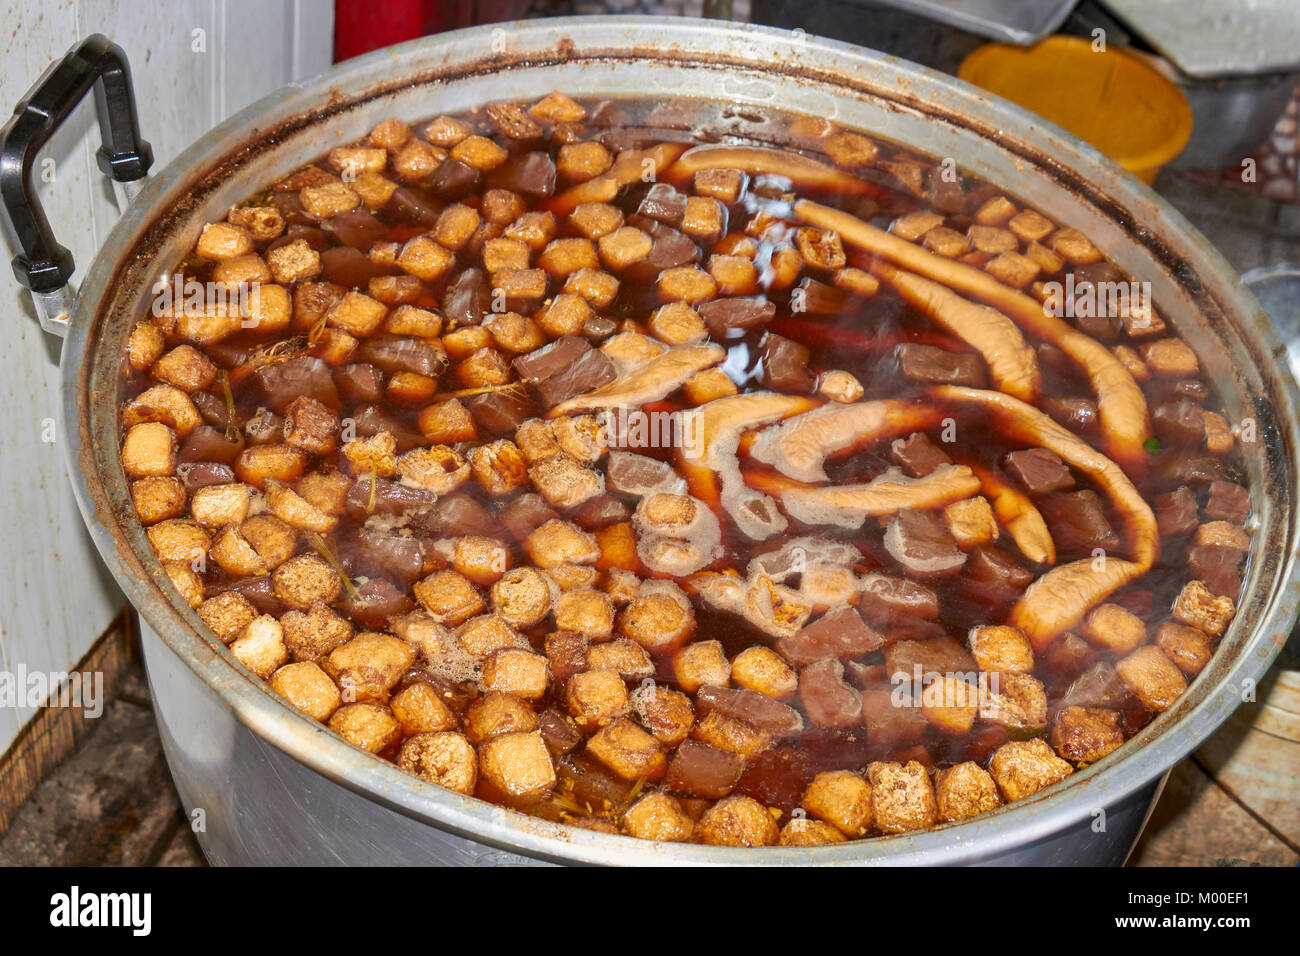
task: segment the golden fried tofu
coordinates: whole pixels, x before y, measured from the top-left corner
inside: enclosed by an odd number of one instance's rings
[[[471,703],[466,712],[465,724],[466,732],[471,742],[478,744],[500,734],[530,732],[538,727],[537,715],[527,702],[516,696],[500,692],[490,692]]]
[[[1121,726],[1121,716],[1117,711],[1101,708],[1088,708],[1077,706],[1069,706],[1060,710],[1053,723],[1051,734],[1051,745],[1061,757],[1080,766],[1093,763],[1117,749],[1125,741]]]
[[[231,653],[246,667],[265,680],[288,661],[288,653],[283,641],[282,627],[277,620],[269,615],[260,615],[247,625],[241,635],[229,645]]]
[[[256,609],[246,597],[237,591],[232,590],[223,592],[205,600],[196,608],[196,612],[205,625],[209,627],[223,643],[228,644],[241,634],[244,630],[258,615]]]
[[[728,846],[751,847],[776,845],[780,836],[775,818],[764,805],[748,796],[733,795],[719,800],[702,815],[698,823],[698,834],[703,843],[714,846]]]
[[[1184,675],[1157,645],[1144,645],[1115,663],[1115,670],[1124,684],[1149,710],[1161,712],[1169,708],[1186,689],[1187,685]]]
[[[316,602],[307,611],[295,610],[286,611],[280,618],[286,646],[294,661],[317,661],[329,654],[336,648],[353,638],[353,626],[322,602]]]
[[[690,840],[695,823],[673,796],[660,792],[652,792],[638,799],[623,815],[623,827],[631,835],[639,838],[667,842],[686,842]]]
[[[587,744],[587,753],[625,780],[656,779],[663,775],[666,765],[664,752],[657,740],[635,723],[625,717],[619,717],[604,726],[591,737]]]
[[[988,769],[1004,801],[1009,802],[1024,798],[1064,779],[1073,773],[1073,766],[1056,756],[1046,742],[1038,737],[1025,741],[1009,741],[998,748],[991,759]]]
[[[876,826],[885,833],[899,833],[931,827],[938,821],[938,810],[933,787],[926,768],[917,761],[909,761],[905,764],[878,761],[869,764],[867,778],[871,788],[873,813]]]
[[[565,689],[565,698],[570,713],[580,726],[590,730],[601,727],[629,712],[630,704],[623,678],[615,670],[597,670],[577,673],[570,678]]]
[[[369,702],[342,705],[329,719],[328,726],[354,745],[372,753],[379,753],[396,743],[401,737],[401,727],[389,708],[382,704]]]
[[[535,731],[526,733],[512,733],[495,736],[479,747],[479,768],[483,778],[507,798],[521,798],[541,795],[555,786],[556,778],[553,761],[540,732]]]
[[[813,816],[835,827],[840,833],[851,838],[863,835],[871,828],[873,818],[871,786],[861,775],[847,771],[819,772],[805,791],[801,802],[804,809]]]
[[[688,693],[693,693],[703,686],[729,686],[731,673],[730,664],[718,640],[692,642],[676,650],[672,657],[672,667],[679,685]]]
[[[318,721],[326,722],[342,703],[340,692],[333,680],[314,662],[294,662],[279,667],[269,678],[269,685],[299,710]]]
[[[393,687],[415,660],[415,650],[411,645],[389,634],[373,632],[362,632],[334,649],[323,661],[324,670],[334,679],[341,689],[345,701],[349,703],[371,700],[386,701]]]
[[[408,735],[456,730],[457,726],[456,717],[435,687],[429,683],[417,680],[398,690],[388,702],[394,715],[402,726],[403,732]]]
[[[967,761],[939,771],[935,778],[936,803],[939,820],[943,822],[957,822],[994,809],[1002,804],[994,781],[990,774],[974,762]]]
[[[289,608],[301,611],[309,610],[317,602],[329,604],[339,598],[342,588],[341,576],[324,560],[314,555],[300,555],[286,561],[271,573],[271,582],[276,596]]]

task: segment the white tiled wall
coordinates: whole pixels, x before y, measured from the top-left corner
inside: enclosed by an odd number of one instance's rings
[[[328,67],[332,54],[333,0],[0,0],[0,111],[7,114],[33,81],[79,39],[98,31],[123,46],[131,63],[143,134],[153,147],[156,171],[216,122],[291,80],[308,77]],[[59,421],[57,342],[42,333],[25,291],[14,280],[6,263],[0,267],[0,481],[0,671],[63,671],[76,664],[124,601],[104,571],[83,527],[65,475],[64,455],[57,429],[50,444],[48,420]],[[41,199],[58,239],[84,268],[117,218],[112,192],[93,161],[99,135],[89,96],[76,116],[48,145],[44,155],[54,159],[54,182],[41,185]],[[0,754],[31,715],[31,708],[0,706]]]

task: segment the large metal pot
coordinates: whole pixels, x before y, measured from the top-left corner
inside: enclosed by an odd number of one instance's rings
[[[1042,120],[947,77],[876,53],[796,33],[702,21],[650,18],[590,18],[537,21],[449,33],[374,53],[273,94],[211,131],[154,179],[128,209],[93,264],[67,324],[62,366],[70,472],[86,522],[108,566],[146,623],[145,654],[169,764],[186,808],[202,810],[199,839],[213,863],[497,863],[533,860],[619,864],[1120,863],[1130,851],[1166,771],[1218,726],[1260,677],[1286,638],[1297,610],[1296,553],[1300,426],[1296,390],[1266,317],[1222,258],[1179,214],[1098,152]],[[1175,705],[1115,754],[1057,786],[963,825],[814,849],[747,850],[656,844],[547,823],[426,784],[349,745],[286,705],[203,634],[197,619],[174,592],[133,515],[118,457],[117,424],[123,340],[150,300],[149,286],[192,245],[202,224],[266,183],[390,115],[418,118],[503,98],[532,98],[551,88],[588,94],[699,96],[759,107],[774,106],[821,116],[948,158],[1092,237],[1126,271],[1151,284],[1157,303],[1198,352],[1236,423],[1252,418],[1258,437],[1246,459],[1257,525],[1242,606],[1214,661]]]

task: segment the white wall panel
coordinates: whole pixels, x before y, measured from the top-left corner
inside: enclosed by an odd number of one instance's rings
[[[152,144],[157,170],[218,121],[287,82],[317,74],[331,63],[333,18],[331,0],[45,0],[0,0],[0,111],[6,116],[33,81],[79,39],[99,31],[124,47],[131,64],[144,137]],[[83,527],[66,478],[60,434],[52,443],[42,440],[46,420],[58,421],[57,344],[42,333],[25,291],[14,281],[7,265],[0,269],[0,314],[6,346],[0,356],[0,561],[0,670],[63,671],[77,663],[124,601],[102,567]],[[73,252],[80,276],[117,218],[112,192],[93,161],[99,134],[89,98],[41,154],[54,160],[54,182],[40,184],[40,196],[59,241]],[[4,751],[32,710],[0,707],[0,752]]]

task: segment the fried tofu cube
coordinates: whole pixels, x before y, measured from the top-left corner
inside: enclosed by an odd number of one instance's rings
[[[1069,706],[1062,709],[1057,715],[1051,731],[1051,745],[1062,758],[1081,766],[1094,763],[1115,750],[1124,743],[1124,738],[1120,725],[1120,714],[1115,710]]]
[[[128,338],[127,349],[128,362],[133,370],[139,372],[148,370],[161,356],[165,348],[165,335],[159,327],[148,321],[140,321],[134,328]]]
[[[232,208],[227,215],[227,221],[231,224],[245,229],[255,241],[269,241],[276,238],[283,232],[285,225],[283,217],[275,206],[242,206]]]
[[[997,540],[999,535],[997,520],[987,499],[982,496],[977,496],[948,504],[943,510],[944,520],[949,532],[959,547],[965,550]]]
[[[391,159],[392,168],[398,177],[407,182],[418,182],[431,176],[438,168],[446,157],[446,151],[423,141],[412,139],[394,152]]]
[[[372,172],[362,172],[351,185],[353,189],[365,205],[372,209],[380,208],[386,205],[399,187],[398,183],[378,173]]]
[[[466,732],[470,741],[477,745],[493,737],[509,733],[526,733],[538,729],[538,718],[528,703],[512,695],[497,692],[487,694],[472,702],[466,712]]]
[[[1106,603],[1098,606],[1090,612],[1083,622],[1081,633],[1089,642],[1118,654],[1127,654],[1146,639],[1146,628],[1141,619],[1117,604]]]
[[[877,827],[885,833],[897,833],[927,828],[937,823],[938,815],[934,791],[926,768],[914,760],[905,764],[878,761],[869,764],[867,776],[871,789],[874,819]]]
[[[694,724],[694,712],[689,698],[681,692],[645,682],[631,695],[630,704],[636,717],[666,748],[674,747],[686,740]]]
[[[620,613],[618,625],[621,634],[652,650],[662,650],[678,646],[689,637],[695,628],[694,613],[688,599],[679,587],[669,582],[647,582]],[[707,650],[702,654],[707,657]]]
[[[933,212],[925,211],[917,211],[900,217],[893,222],[890,228],[891,233],[906,240],[914,242],[920,240],[930,231],[943,224],[943,216]]]
[[[1003,227],[1017,214],[1017,207],[1004,196],[996,196],[984,202],[976,211],[973,218],[980,226]]]
[[[175,469],[177,449],[176,436],[171,428],[159,422],[143,422],[129,427],[123,440],[121,459],[123,469],[130,478],[158,477],[170,477]]]
[[[302,611],[308,610],[316,603],[330,604],[338,598],[342,588],[341,579],[338,572],[322,559],[314,555],[299,555],[284,562],[271,573],[271,583],[276,596],[289,608]]]
[[[686,198],[685,209],[681,224],[682,231],[698,240],[707,241],[715,241],[722,233],[726,224],[725,209],[715,198],[704,196],[690,196]]]
[[[422,410],[416,422],[421,433],[431,444],[451,445],[477,440],[477,427],[469,410],[458,399],[449,400],[431,405]]]
[[[670,345],[694,345],[702,342],[708,337],[708,330],[698,312],[683,302],[674,302],[657,309],[652,315],[648,323],[649,330],[657,338]]]
[[[971,247],[970,241],[968,237],[947,227],[937,226],[926,231],[921,244],[935,254],[950,258],[957,258],[969,252]]]
[[[989,688],[979,708],[979,718],[985,722],[1002,726],[1016,732],[1038,732],[1045,729],[1047,717],[1047,696],[1042,683],[1031,675],[1012,673],[998,673],[989,676],[988,682]]]
[[[657,286],[661,300],[669,301],[680,301],[692,304],[699,304],[715,297],[718,290],[716,281],[706,272],[695,265],[686,265],[663,270],[658,276]]]
[[[1227,421],[1221,414],[1206,410],[1203,414],[1206,449],[1214,454],[1223,455],[1230,453],[1235,445],[1235,438]]]
[[[392,635],[373,632],[363,632],[333,650],[324,660],[323,668],[337,683],[342,691],[344,701],[350,703],[369,700],[386,701],[392,688],[415,660],[415,651],[412,646]]]
[[[255,550],[268,569],[273,570],[293,556],[297,548],[298,532],[281,520],[270,514],[259,514],[250,517],[241,525],[239,532]]]
[[[818,375],[817,386],[817,393],[831,400],[846,404],[854,402],[861,398],[865,390],[857,378],[850,373],[839,370],[831,370]]]
[[[552,123],[578,123],[587,117],[587,109],[562,93],[553,91],[528,109],[529,114],[539,120]]]
[[[389,702],[392,712],[402,726],[403,732],[408,735],[443,732],[457,729],[457,718],[441,697],[439,692],[433,685],[423,681],[415,681],[394,694]]]
[[[339,690],[333,681],[317,664],[310,662],[296,662],[283,665],[270,676],[269,683],[273,690],[285,697],[296,708],[314,719],[325,722],[343,702]]]
[[[503,163],[508,157],[508,151],[491,140],[477,135],[471,135],[457,143],[451,150],[450,154],[452,158],[484,172],[490,171]]]
[[[591,202],[581,204],[575,208],[569,217],[569,223],[590,240],[594,241],[612,233],[623,225],[624,219],[621,211],[611,204]]]
[[[1242,527],[1225,521],[1209,521],[1198,526],[1194,538],[1194,545],[1212,547],[1241,552],[1247,552],[1250,548],[1250,536]]]
[[[1181,623],[1198,628],[1210,637],[1217,638],[1221,637],[1235,613],[1235,603],[1227,596],[1216,596],[1203,582],[1194,580],[1186,584],[1175,603],[1172,616]]]
[[[269,615],[261,615],[248,624],[242,634],[229,645],[231,652],[237,660],[264,680],[270,678],[274,672],[288,661],[288,653],[283,641],[283,633],[279,622]]]
[[[190,565],[186,563],[171,561],[163,561],[162,565],[172,584],[190,608],[197,608],[204,599],[205,588],[202,580]]]
[[[613,162],[613,156],[605,146],[596,141],[582,141],[561,146],[556,159],[556,168],[561,175],[573,181],[584,182],[601,175],[609,169]]]
[[[440,245],[450,250],[459,250],[463,248],[478,227],[481,221],[478,211],[461,203],[456,203],[447,207],[439,214],[431,234]]]
[[[998,255],[985,265],[985,270],[1003,283],[1016,289],[1022,290],[1028,287],[1037,278],[1040,264],[1028,256],[1009,250]]]
[[[508,237],[518,239],[526,243],[533,252],[540,252],[555,236],[557,227],[554,215],[548,211],[530,211],[521,215],[507,227],[505,234]]]
[[[500,439],[488,444],[479,446],[470,452],[469,461],[472,474],[487,494],[498,497],[510,494],[525,484],[528,479],[528,463],[516,444],[508,439]]]
[[[151,476],[132,481],[130,488],[132,502],[141,524],[149,525],[168,519],[180,517],[185,513],[187,498],[184,485],[175,477]]]
[[[731,254],[713,254],[709,259],[706,270],[716,283],[721,294],[726,295],[748,295],[757,290],[759,275],[758,269],[754,261],[745,255]]]
[[[968,761],[939,771],[935,780],[935,794],[939,820],[945,822],[957,822],[997,808],[1001,804],[996,785],[989,773],[975,763]]]
[[[1213,655],[1213,648],[1209,639],[1201,630],[1171,621],[1166,621],[1158,628],[1155,638],[1155,643],[1177,667],[1190,677],[1200,673],[1209,662]]]
[[[1199,364],[1195,354],[1181,339],[1171,337],[1145,343],[1138,348],[1139,355],[1154,375],[1177,378],[1195,377],[1199,371]]]
[[[548,577],[562,593],[577,590],[594,589],[598,583],[599,573],[598,568],[574,564],[566,564],[547,568],[546,573]]]
[[[343,452],[354,475],[368,475],[372,473],[378,478],[392,478],[396,473],[396,438],[385,430],[372,435],[355,439],[343,445]]]
[[[396,259],[397,266],[406,272],[426,282],[432,282],[442,277],[454,262],[454,254],[427,235],[418,235],[407,241]]]
[[[969,631],[968,642],[971,652],[980,670],[995,673],[1031,674],[1033,670],[1034,658],[1032,646],[1020,628],[997,624],[996,626],[978,626]]]
[[[798,689],[798,675],[782,657],[770,648],[762,645],[754,645],[737,654],[731,661],[731,680],[738,686],[778,699],[789,697]]]
[[[516,354],[526,354],[548,343],[542,330],[533,319],[514,312],[507,312],[493,315],[486,319],[483,326],[489,331],[495,344],[500,348]]]
[[[539,138],[543,133],[542,128],[528,115],[520,104],[512,103],[494,103],[487,107],[488,119],[501,135],[510,139],[525,140]]]
[[[380,753],[397,742],[401,737],[401,726],[388,708],[381,704],[369,702],[342,705],[330,718],[327,726],[355,746],[372,753]]]
[[[541,300],[547,293],[547,273],[541,269],[503,269],[491,275],[495,294],[504,296],[508,302],[527,302]]]
[[[195,253],[202,258],[219,261],[244,255],[254,251],[254,242],[251,233],[241,226],[225,222],[205,224],[195,247]]]
[[[625,830],[631,835],[638,838],[663,842],[688,842],[694,830],[694,822],[674,797],[662,792],[653,792],[642,797],[624,813],[622,822]]]
[[[538,265],[554,278],[561,279],[583,269],[599,269],[600,263],[595,244],[589,239],[583,238],[563,238],[552,240],[538,257]]]
[[[1006,226],[1024,242],[1040,242],[1055,230],[1055,224],[1030,208],[1018,212],[1006,222]]]
[[[228,483],[217,485],[211,485],[201,488],[195,492],[191,503],[191,514],[194,519],[206,527],[217,528],[227,525],[241,526],[247,516],[251,499],[251,488],[241,483]]]
[[[1016,251],[1019,247],[1019,242],[1015,234],[1006,229],[986,225],[974,224],[968,228],[967,235],[974,250],[995,255]]]
[[[764,805],[750,797],[735,795],[720,799],[702,815],[698,824],[698,831],[701,841],[707,845],[720,846],[755,847],[776,845],[779,838],[779,831],[774,817]]]
[[[687,380],[683,387],[688,399],[697,406],[722,397],[738,394],[738,388],[721,368],[711,368],[696,373]]]
[[[663,775],[666,768],[666,759],[662,748],[657,740],[635,723],[625,717],[617,717],[598,731],[588,740],[587,749],[590,754],[624,780],[655,779]]]
[[[233,577],[260,577],[266,575],[269,569],[265,562],[235,526],[227,526],[218,533],[209,550],[209,555],[225,573]]]
[[[598,241],[598,252],[601,262],[612,271],[619,272],[648,257],[653,248],[654,241],[648,234],[632,226],[622,226],[600,237]]]
[[[1031,795],[1066,778],[1073,773],[1073,767],[1055,754],[1045,741],[1039,738],[1024,741],[1011,741],[1000,746],[995,752],[989,764],[989,770],[1004,801],[1011,802]]]
[[[467,121],[444,115],[436,118],[425,127],[422,134],[427,141],[443,148],[451,148],[473,134],[473,128]]]
[[[591,644],[587,649],[585,659],[585,670],[615,670],[626,679],[641,679],[652,677],[655,672],[655,665],[645,650],[639,645],[625,638],[619,638],[612,640]]]
[[[850,838],[864,835],[872,826],[872,788],[862,776],[847,771],[819,772],[805,791],[801,804],[809,814],[833,826],[843,835]]]
[[[528,462],[532,464],[562,453],[554,434],[550,422],[542,419],[530,419],[521,423],[515,434],[515,442]]]
[[[583,268],[571,274],[564,285],[563,291],[579,295],[595,309],[602,309],[610,305],[618,293],[619,285],[618,279],[608,273],[592,268]]]
[[[479,769],[482,777],[507,798],[521,798],[539,796],[554,787],[556,779],[552,758],[540,732],[502,734],[492,738],[479,747]]]
[[[869,164],[876,158],[878,150],[874,143],[863,135],[845,130],[836,130],[825,139],[824,148],[827,155],[838,165],[849,167],[857,167]]]
[[[522,240],[506,237],[489,239],[484,245],[482,256],[484,265],[490,275],[505,270],[527,270],[531,264],[531,250]]]
[[[708,713],[693,726],[692,737],[718,750],[734,754],[744,759],[748,759],[769,748],[772,739],[770,734],[757,728],[745,721],[715,710]]]
[[[586,671],[575,674],[569,679],[565,689],[565,700],[570,714],[580,726],[589,730],[605,726],[614,720],[627,714],[631,707],[625,683],[617,671],[607,669]]]
[[[973,683],[954,675],[944,674],[924,688],[921,701],[923,717],[940,731],[955,734],[965,734],[971,729],[979,709],[979,690]]]
[[[694,693],[701,687],[706,685],[727,687],[730,683],[731,667],[719,640],[693,642],[675,651],[672,657],[672,668],[678,683],[687,693]]]
[[[399,148],[411,139],[412,130],[409,124],[397,118],[389,118],[382,121],[373,128],[367,137],[369,142],[383,150]]]
[[[846,838],[836,828],[825,822],[802,815],[802,811],[797,811],[781,830],[778,844],[782,846],[803,847],[813,847],[845,842]]]
[[[258,615],[256,609],[248,599],[239,592],[231,590],[223,592],[202,602],[196,609],[196,613],[203,622],[224,643],[228,644],[240,635],[244,630]]]
[[[317,661],[328,655],[335,649],[353,638],[353,629],[350,623],[338,615],[323,602],[317,602],[306,611],[292,610],[285,612],[280,619],[286,646],[293,661]]]
[[[482,675],[484,684],[488,690],[512,694],[526,700],[536,700],[545,696],[549,682],[549,667],[545,657],[521,648],[506,648],[495,652],[488,657],[483,666]]]
[[[1148,381],[1151,377],[1151,372],[1149,368],[1141,359],[1137,351],[1127,345],[1117,345],[1112,348],[1112,352],[1129,373],[1139,382]]]
[[[813,268],[825,270],[837,270],[846,266],[846,258],[842,242],[838,234],[804,226],[796,232],[796,247],[807,265]]]
[[[604,493],[605,487],[603,476],[583,465],[567,454],[560,453],[538,461],[528,469],[528,476],[546,501],[555,508],[565,510],[575,507],[596,496]]]
[[[579,588],[563,592],[554,603],[554,617],[556,625],[560,629],[581,634],[590,639],[607,639],[613,631],[614,608],[609,598],[604,592],[590,588]]]
[[[558,519],[551,519],[533,531],[524,542],[524,549],[533,563],[542,568],[554,568],[570,564],[594,564],[601,555],[595,536],[581,530],[574,524]]]
[[[303,239],[298,239],[266,252],[266,260],[276,282],[282,285],[290,285],[319,274],[321,270],[320,254]]]
[[[1049,246],[1073,265],[1078,266],[1093,264],[1102,260],[1102,254],[1088,238],[1076,229],[1063,228],[1056,231],[1050,239]]]
[[[152,377],[188,393],[206,389],[216,379],[216,368],[203,354],[190,345],[182,344],[163,355],[154,363],[150,371]]]
[[[150,543],[161,561],[173,561],[185,563],[200,561],[210,546],[211,542],[207,532],[195,522],[184,518],[174,518],[162,521],[147,528],[146,533]]]
[[[474,658],[483,659],[503,649],[527,647],[527,642],[505,620],[492,612],[478,615],[463,623],[455,632],[455,640],[459,648]]]
[[[1187,684],[1183,674],[1158,646],[1147,645],[1139,648],[1117,662],[1115,668],[1122,682],[1150,710],[1161,712],[1169,708],[1186,689]]]
[[[478,773],[478,760],[472,747],[462,734],[446,731],[433,733],[418,733],[409,737],[403,743],[396,762],[401,769],[453,791],[468,795],[473,795]]]
[[[302,452],[285,444],[277,443],[247,447],[237,458],[234,467],[235,475],[243,482],[258,488],[264,487],[270,481],[293,482],[300,478],[306,470],[307,456]]]
[[[485,609],[482,596],[474,586],[464,575],[452,570],[443,570],[434,572],[413,586],[415,597],[437,623],[456,627]]]
[[[331,182],[315,187],[306,187],[299,191],[300,202],[308,214],[319,219],[326,219],[354,209],[360,204],[360,196],[345,182]]]
[[[695,173],[693,180],[693,190],[699,196],[710,197],[729,205],[737,203],[747,184],[747,176],[742,170],[722,168],[701,170]]]

